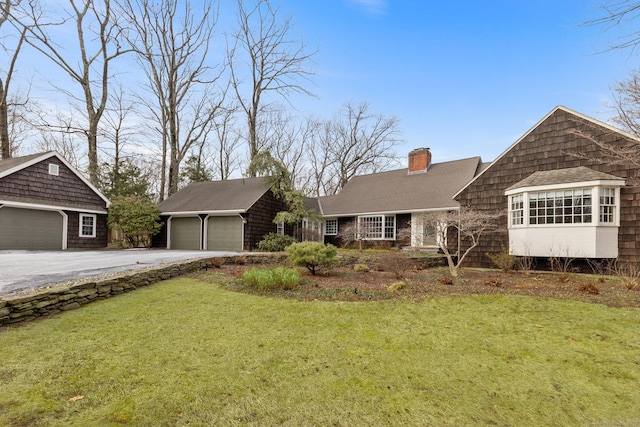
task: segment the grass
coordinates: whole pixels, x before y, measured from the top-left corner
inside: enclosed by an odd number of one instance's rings
[[[617,309],[571,301],[540,300],[519,296],[442,297],[418,303],[391,301],[361,302],[294,301],[231,292],[213,285],[186,278],[167,281],[51,318],[0,332],[0,426],[273,426],[346,426],[451,425],[546,426],[633,425],[640,423],[640,310]]]

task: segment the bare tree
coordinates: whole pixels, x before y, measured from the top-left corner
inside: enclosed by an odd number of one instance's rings
[[[435,212],[423,215],[423,223],[425,232],[434,233],[433,237],[429,235],[423,236],[425,240],[435,240],[438,246],[446,256],[451,277],[458,277],[460,268],[467,255],[477,246],[484,235],[496,229],[495,220],[502,214],[498,212],[493,213],[461,208],[460,210]],[[462,243],[466,249],[462,251]]]
[[[120,34],[110,0],[105,0],[99,3],[92,0],[68,0],[70,9],[63,8],[59,10],[60,22],[44,22],[45,15],[39,2],[31,1],[26,12],[29,16],[20,22],[27,31],[26,42],[32,46],[55,64],[81,87],[81,96],[77,96],[68,91],[58,88],[84,107],[87,123],[83,130],[88,142],[88,170],[90,181],[96,185],[98,178],[98,158],[97,145],[99,124],[107,104],[111,65],[114,60],[126,52],[121,47],[119,41]],[[58,41],[50,29],[73,24],[76,33],[78,53],[69,53]]]
[[[235,125],[236,109],[232,107],[222,109],[220,113],[213,123],[215,133],[217,137],[217,145],[216,149],[217,155],[217,163],[214,168],[214,176],[221,180],[228,179],[238,166],[239,161],[237,151],[241,144],[241,136],[237,133]]]
[[[311,154],[311,167],[315,175],[317,191],[329,195],[337,193],[350,179],[359,174],[378,172],[388,168],[397,162],[394,147],[401,142],[399,138],[399,118],[369,113],[369,105],[366,101],[355,105],[350,103],[346,103],[330,123],[325,123],[315,134],[313,149],[309,150]]]
[[[241,108],[246,116],[248,131],[249,155],[250,162],[261,150],[258,132],[259,116],[264,110],[266,94],[274,93],[287,99],[290,93],[297,92],[311,95],[313,94],[302,85],[301,80],[308,79],[312,73],[308,67],[309,60],[315,52],[307,53],[305,43],[290,39],[292,26],[290,17],[279,22],[277,9],[273,9],[270,0],[238,0],[238,30],[233,36],[233,43],[226,48],[233,87]],[[246,74],[242,67],[248,65],[249,69]]]
[[[210,130],[215,116],[222,104],[225,96],[214,92],[216,83],[223,71],[207,65],[209,49],[217,18],[211,1],[205,1],[197,18],[189,1],[165,0],[158,2],[151,0],[124,0],[124,12],[132,29],[128,40],[137,53],[145,72],[154,101],[148,104],[157,122],[157,129],[161,136],[163,157],[160,200],[165,196],[165,175],[168,182],[168,196],[178,191],[180,164],[192,147],[202,142]],[[169,158],[168,174],[165,174],[167,154]]]
[[[585,25],[602,27],[606,31],[619,26],[635,21],[640,15],[640,3],[635,1],[627,0],[608,0],[602,5],[603,13],[601,17],[585,22]],[[624,36],[618,38],[611,43],[610,49],[630,49],[635,50],[640,42],[640,31],[633,30]]]
[[[0,34],[0,49],[7,63],[1,65],[7,68],[0,75],[0,159],[6,159],[11,157],[14,150],[11,137],[11,129],[15,123],[8,118],[16,119],[15,107],[20,103],[10,95],[10,84],[14,73],[17,60],[22,47],[24,43],[27,31],[27,27],[20,27],[12,17],[12,10],[18,6],[21,0],[4,0],[0,2]],[[6,29],[9,23],[11,27],[15,32],[12,37],[16,40],[14,44],[9,43],[9,33]]]

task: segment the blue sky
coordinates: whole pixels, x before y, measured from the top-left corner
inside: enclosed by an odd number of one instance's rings
[[[401,158],[415,147],[431,147],[436,162],[479,155],[486,161],[493,160],[557,105],[562,105],[606,122],[613,116],[610,104],[612,87],[637,65],[637,58],[627,51],[606,51],[608,45],[624,31],[625,27],[607,31],[582,24],[601,15],[600,2],[589,0],[498,0],[476,1],[388,0],[332,0],[314,1],[280,0],[281,11],[290,14],[295,25],[294,31],[301,34],[310,48],[316,48],[314,86],[318,99],[296,97],[294,101],[300,111],[327,117],[347,101],[369,101],[372,112],[399,116],[405,142],[397,151]]]

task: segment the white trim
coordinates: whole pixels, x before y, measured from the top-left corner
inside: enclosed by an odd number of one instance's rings
[[[396,215],[418,213],[427,213],[445,211],[456,211],[460,210],[459,204],[458,206],[435,208],[424,209],[408,210],[396,211],[398,210],[388,211],[374,211],[370,212],[350,213],[342,213],[334,214],[323,216],[323,218],[341,218],[359,216],[384,215]]]
[[[59,165],[58,165],[54,163],[49,163],[48,166],[48,174],[54,176],[59,176]]]
[[[4,177],[29,167],[37,163],[41,162],[55,156],[59,160],[79,178],[95,193],[102,199],[105,201],[107,209],[111,204],[110,200],[76,169],[60,154],[56,151],[50,151],[43,154],[23,163],[21,163],[0,173],[0,178]]]
[[[454,199],[469,187],[474,182],[482,176],[500,160],[504,157],[514,148],[527,137],[551,116],[559,110],[569,113],[594,124],[605,128],[611,131],[619,134],[625,138],[640,142],[639,138],[628,133],[622,130],[600,121],[589,117],[561,105],[558,105],[547,114],[503,152],[487,167],[451,197]]]
[[[338,231],[338,218],[325,218],[324,220],[325,224],[324,229],[324,235],[327,236],[333,236],[337,235]],[[335,221],[335,232],[330,233],[328,232],[327,231],[327,227],[326,225],[328,221]]]
[[[80,212],[78,215],[79,223],[79,237],[82,238],[95,238],[96,236],[97,224],[97,216],[94,214],[92,214]],[[87,235],[83,234],[83,217],[88,217],[92,218],[93,221],[92,226],[92,231],[91,235]]]
[[[167,249],[171,249],[171,221],[174,217],[181,218],[187,218],[185,217],[194,218],[198,218],[200,221],[200,230],[199,235],[200,233],[199,250],[203,250],[203,218],[198,215],[192,215],[188,216],[184,216],[170,216],[167,221]],[[205,244],[206,246],[206,238],[204,238]],[[206,227],[206,222],[205,225]]]
[[[87,209],[75,207],[71,207],[55,205],[51,205],[30,203],[1,200],[0,199],[0,204],[10,207],[23,208],[27,208],[41,210],[50,210],[55,211],[64,210],[76,212],[83,212],[95,214],[106,214],[109,212],[106,210],[101,210]]]
[[[559,184],[555,184],[521,187],[505,191],[505,195],[509,196],[520,193],[529,192],[558,191],[568,189],[574,189],[600,187],[621,187],[625,185],[625,179],[619,179],[617,180],[599,180],[575,182],[571,182]]]
[[[229,210],[207,211],[188,211],[166,212],[160,212],[160,215],[164,216],[179,217],[190,217],[197,216],[201,214],[209,216],[229,216],[238,215],[242,213],[246,213],[245,208],[240,210]]]

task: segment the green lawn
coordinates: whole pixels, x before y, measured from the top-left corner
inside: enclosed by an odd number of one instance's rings
[[[616,309],[582,303],[501,296],[435,298],[421,303],[389,301],[360,303],[285,300],[235,293],[187,278],[163,282],[48,319],[0,332],[0,426],[235,426],[447,426],[556,426],[640,425],[640,309]]]

